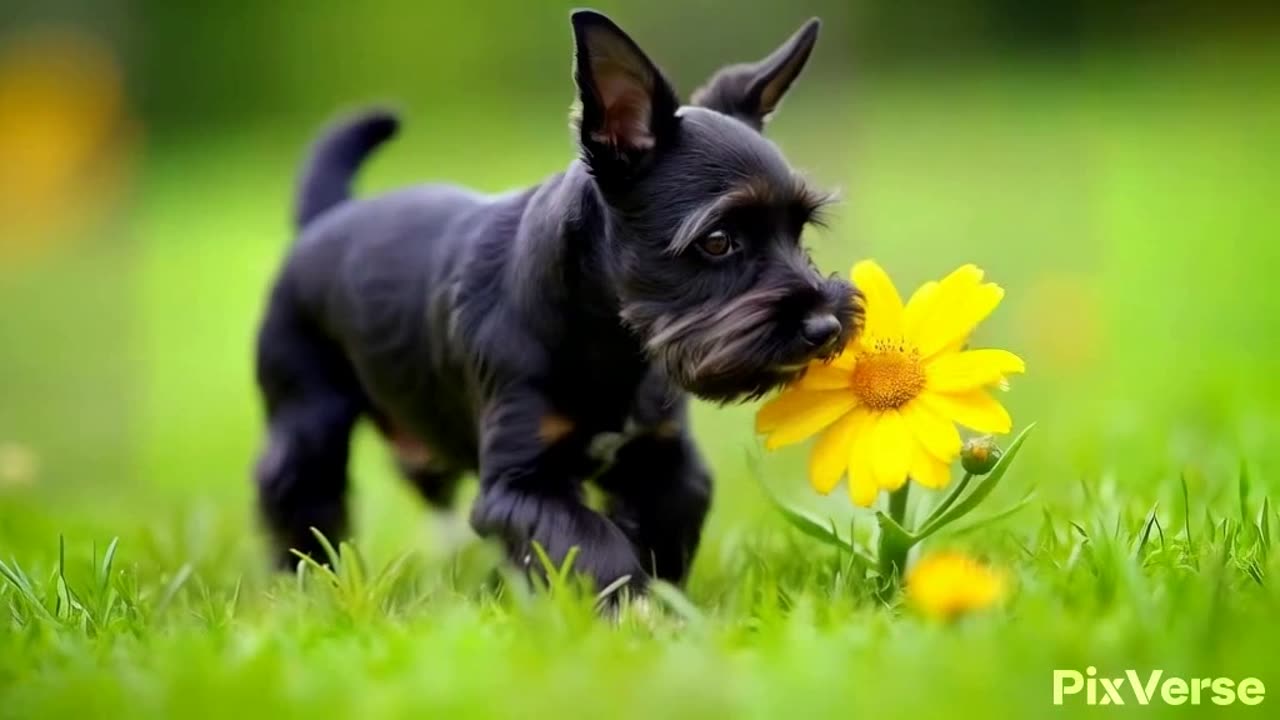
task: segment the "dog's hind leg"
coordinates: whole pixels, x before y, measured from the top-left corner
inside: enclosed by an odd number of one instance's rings
[[[269,427],[266,444],[255,467],[259,509],[273,545],[272,558],[277,567],[288,568],[296,564],[295,550],[322,561],[327,560],[313,528],[336,544],[348,530],[346,499],[350,438],[354,425],[367,404],[354,374],[337,347],[292,319],[280,302],[273,302],[259,337],[258,378],[265,402]]]

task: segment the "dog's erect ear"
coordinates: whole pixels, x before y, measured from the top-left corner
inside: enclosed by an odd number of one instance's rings
[[[782,45],[767,57],[757,62],[732,65],[721,69],[702,87],[693,94],[692,103],[736,117],[757,129],[762,129],[766,119],[777,108],[786,92],[805,66],[816,41],[821,24],[819,18],[811,18]]]
[[[657,67],[626,33],[604,15],[590,10],[578,10],[571,15],[575,41],[575,74],[580,106],[577,122],[582,148],[587,161],[598,175],[625,173],[635,170],[669,139],[677,122],[676,113],[679,103],[676,93]]]

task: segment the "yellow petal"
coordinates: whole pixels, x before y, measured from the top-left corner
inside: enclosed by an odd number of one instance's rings
[[[900,413],[896,409],[881,413],[875,424],[872,434],[873,449],[872,468],[877,486],[890,491],[898,489],[906,482],[914,444],[910,431]]]
[[[918,398],[933,412],[978,432],[991,433],[1008,433],[1013,425],[1007,410],[984,390],[977,390],[959,394],[926,392]]]
[[[937,460],[944,463],[949,463],[957,457],[961,449],[962,441],[958,431],[952,421],[935,413],[917,397],[900,410],[917,442]]]
[[[957,348],[973,332],[974,328],[994,311],[1004,296],[1004,290],[991,282],[970,289],[962,295],[946,301],[938,300],[937,311],[926,327],[921,327],[915,341],[923,359],[927,359],[945,350]],[[939,290],[935,295],[943,294]]]
[[[851,344],[848,349],[838,355],[830,361],[830,366],[837,369],[850,373],[856,364],[857,354],[855,345]]]
[[[859,342],[855,341],[850,343],[834,358],[828,364],[828,366],[849,372],[855,367],[859,349]]]
[[[852,501],[858,506],[869,507],[874,503],[878,493],[872,466],[874,451],[874,440],[871,431],[877,416],[867,412],[859,430],[853,437],[849,446],[848,465],[849,490]]]
[[[799,388],[806,390],[836,390],[845,389],[850,386],[851,378],[850,370],[827,364],[817,363],[811,363],[798,384]]]
[[[782,396],[762,408],[757,418],[757,427],[772,427],[765,442],[766,449],[773,450],[807,439],[837,420],[856,405],[856,397],[849,391],[793,391],[785,394],[791,397],[784,401]]]
[[[951,393],[962,392],[999,384],[1010,374],[1025,372],[1025,364],[1021,358],[1005,350],[993,349],[981,349],[963,352],[940,354],[926,364],[927,387],[931,390]]]
[[[916,449],[911,468],[911,476],[914,482],[929,489],[940,489],[946,487],[950,480],[949,465],[933,456],[934,455],[920,444]]]
[[[835,391],[806,391],[789,388],[784,390],[761,406],[756,415],[756,433],[767,433],[772,432],[785,424],[791,423],[814,412],[814,408],[836,406],[849,400],[851,393]]]
[[[886,273],[878,264],[870,260],[858,262],[852,269],[851,276],[854,284],[864,295],[866,303],[866,322],[864,336],[879,338],[900,338],[903,334],[903,306],[899,293]]]
[[[811,452],[809,460],[809,479],[815,490],[825,495],[831,492],[839,482],[848,464],[851,443],[870,417],[869,412],[864,409],[856,409],[847,414],[822,433]]]
[[[849,486],[849,490],[851,499],[857,506],[866,508],[873,506],[878,494],[878,490],[874,482],[869,475],[864,475],[858,478],[851,478]]]
[[[920,286],[912,295],[904,308],[904,333],[907,338],[914,338],[920,323],[932,310],[933,306],[932,297],[939,285],[939,281],[928,281]]]
[[[904,317],[906,337],[915,344],[928,340],[931,333],[936,331],[939,318],[942,314],[953,308],[981,283],[984,272],[975,265],[967,264],[959,268],[938,281],[926,283],[914,293],[907,307]]]

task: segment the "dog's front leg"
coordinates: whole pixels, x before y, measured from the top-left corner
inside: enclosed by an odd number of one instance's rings
[[[659,578],[678,583],[684,580],[695,555],[711,496],[711,477],[682,420],[666,421],[655,429],[632,439],[619,449],[611,467],[597,479],[597,484],[610,495],[609,515],[633,540],[645,568]]]
[[[566,421],[554,414],[545,399],[535,390],[522,388],[505,391],[488,404],[481,426],[480,495],[473,507],[470,521],[479,535],[500,539],[515,563],[534,572],[541,570],[532,545],[536,541],[558,566],[575,546],[579,549],[573,568],[591,577],[599,590],[626,576],[631,586],[641,586],[647,580],[629,539],[612,521],[583,504],[581,496],[581,480],[574,475],[582,468],[580,444],[573,441]]]

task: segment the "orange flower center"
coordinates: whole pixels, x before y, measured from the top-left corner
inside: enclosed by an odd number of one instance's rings
[[[926,383],[925,373],[916,350],[897,343],[878,341],[870,351],[859,355],[852,373],[851,387],[863,406],[876,411],[885,411],[899,408],[920,394]]]

